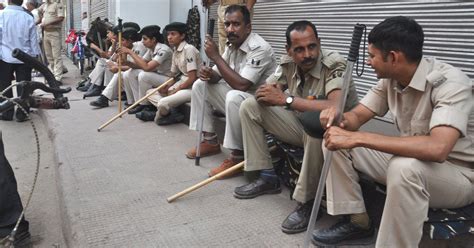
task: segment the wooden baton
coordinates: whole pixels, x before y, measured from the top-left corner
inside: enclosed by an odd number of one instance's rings
[[[179,198],[206,185],[218,179],[244,167],[245,161],[243,161],[239,163],[207,179],[184,190],[168,198],[167,199],[168,203],[170,203]]]

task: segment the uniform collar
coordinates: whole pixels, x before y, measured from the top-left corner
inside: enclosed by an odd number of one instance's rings
[[[19,10],[22,11],[24,10],[23,7],[15,5],[7,5],[5,9]]]
[[[242,43],[238,49],[244,51],[242,52],[248,53],[250,50],[250,43],[249,45],[251,38],[252,35],[253,37],[253,33],[251,32],[243,43]],[[234,49],[232,44],[230,43],[228,43],[229,48]]]
[[[179,52],[182,52],[184,48],[187,43],[187,42],[183,40],[179,45],[177,49],[175,49]]]
[[[419,64],[408,86],[409,87],[419,91],[424,92],[426,87],[427,77],[427,76],[430,72],[432,65],[427,60],[423,59],[422,59]]]

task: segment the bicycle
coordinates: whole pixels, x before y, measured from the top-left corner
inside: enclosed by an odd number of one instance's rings
[[[73,48],[71,50],[71,56],[74,64],[78,66],[81,75],[83,75],[85,69],[84,65],[85,63],[85,59],[88,58],[92,57],[92,56],[89,49],[88,49],[87,45],[83,44],[82,39],[82,37],[86,34],[82,31],[76,31],[73,29],[71,29],[68,36],[66,40],[66,44],[67,43],[73,44]]]

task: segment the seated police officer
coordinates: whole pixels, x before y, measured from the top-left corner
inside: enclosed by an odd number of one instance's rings
[[[252,30],[249,11],[245,6],[231,5],[225,11],[225,28],[229,42],[223,55],[219,54],[217,45],[212,41],[212,37],[208,36],[204,46],[206,54],[215,65],[212,69],[207,66],[201,67],[199,74],[201,79],[195,82],[192,89],[190,125],[190,130],[198,130],[198,122],[204,111],[204,120],[203,124],[204,140],[200,145],[201,157],[212,155],[220,152],[220,146],[218,142],[213,123],[212,108],[226,114],[226,126],[223,146],[231,150],[231,156],[209,172],[210,177],[242,161],[243,157],[243,147],[240,120],[238,112],[241,102],[252,95],[258,87],[275,71],[276,61],[270,44]],[[187,158],[195,158],[197,151],[193,148],[186,153]],[[204,100],[204,89],[208,94]],[[203,110],[203,100],[207,105]]]
[[[316,28],[310,21],[298,21],[291,24],[286,31],[286,46],[287,54],[281,58],[280,65],[272,76],[257,91],[255,97],[246,99],[242,104],[240,110],[240,115],[242,126],[245,156],[245,171],[259,171],[260,176],[254,182],[235,188],[234,197],[241,199],[248,199],[264,194],[277,193],[281,191],[278,179],[273,168],[272,162],[264,134],[264,130],[274,135],[277,139],[297,146],[304,147],[304,156],[301,170],[293,196],[298,203],[297,207],[284,221],[281,228],[284,233],[296,233],[305,231],[307,227],[323,161],[321,145],[323,137],[315,138],[306,133],[299,119],[303,112],[314,111],[320,111],[336,104],[340,98],[343,81],[342,75],[346,67],[345,59],[336,52],[322,49]],[[346,108],[349,109],[357,104],[357,94],[354,86],[351,82]]]
[[[327,109],[321,113],[321,123],[329,128],[325,133],[324,140],[326,149],[333,150],[332,162],[326,183],[327,195],[327,210],[330,215],[345,215],[340,222],[326,229],[321,229],[313,233],[313,240],[324,243],[337,243],[342,240],[365,237],[373,234],[374,228],[367,214],[359,182],[358,171],[366,174],[378,182],[387,185],[387,196],[375,247],[417,247],[421,239],[423,223],[427,217],[429,207],[440,208],[459,208],[474,202],[474,103],[472,82],[464,73],[450,65],[432,58],[423,58],[422,53],[424,34],[422,28],[415,20],[401,16],[387,19],[375,26],[369,34],[368,59],[367,64],[372,67],[380,80],[376,86],[369,91],[358,106],[343,115],[343,121],[337,126],[329,127],[332,123],[335,115],[334,109]],[[395,137],[359,131],[359,127],[375,116],[384,116],[389,110],[392,114],[402,137]]]

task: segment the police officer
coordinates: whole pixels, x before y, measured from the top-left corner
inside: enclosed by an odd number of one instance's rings
[[[424,36],[422,28],[415,20],[401,16],[389,18],[375,26],[369,34],[368,59],[367,64],[372,67],[380,80],[376,86],[372,88],[356,107],[343,115],[343,121],[337,126],[330,127],[335,116],[334,109],[327,109],[321,113],[321,123],[329,127],[324,136],[325,147],[334,152],[327,182],[327,210],[330,215],[345,215],[337,225],[313,232],[313,240],[325,243],[335,243],[344,240],[370,236],[374,231],[373,225],[367,214],[359,182],[358,170],[387,186],[387,196],[375,247],[417,247],[421,239],[423,223],[427,217],[429,207],[440,208],[459,208],[474,202],[474,102],[472,81],[460,70],[433,58],[422,58],[422,51]],[[379,134],[358,131],[359,127],[375,116],[384,116],[390,110],[402,137],[390,137]]]
[[[60,0],[46,0],[46,2],[38,8],[40,15],[41,20],[40,27],[44,30],[43,37],[43,43],[45,52],[47,59],[50,64],[50,69],[52,70],[56,80],[61,81],[63,74],[63,65],[61,51],[62,47],[62,43],[61,31],[62,25],[64,18],[64,8]]]
[[[124,74],[124,87],[127,94],[127,98],[131,98],[134,102],[144,97],[148,89],[161,84],[170,78],[170,74],[172,55],[172,50],[164,42],[163,36],[160,31],[161,29],[158,25],[145,26],[141,31],[142,39],[142,43],[146,46],[148,50],[143,58],[134,53],[129,49],[125,48],[121,51],[131,56],[135,64],[139,67],[128,71]],[[155,110],[157,109],[145,100],[140,103],[137,107],[130,111],[131,114],[139,114],[136,116],[141,116],[140,112],[146,107],[151,110]],[[154,116],[150,119],[153,120]]]
[[[256,0],[219,0],[219,5],[217,10],[218,16],[218,20],[217,24],[218,28],[219,48],[219,52],[221,55],[224,53],[227,41],[227,34],[225,30],[225,24],[224,26],[225,18],[225,12],[228,6],[233,5],[239,5],[246,6],[250,13],[253,13],[253,8],[256,2]],[[212,4],[217,2],[218,0],[203,0],[204,6],[208,9]]]
[[[231,5],[226,10],[225,16],[226,32],[230,44],[226,49],[223,55],[219,55],[217,48],[211,37],[207,37],[204,48],[207,55],[216,65],[212,69],[203,65],[200,71],[200,79],[194,84],[192,92],[190,124],[190,130],[197,130],[197,123],[204,111],[203,131],[205,140],[200,145],[201,157],[219,153],[220,149],[214,129],[212,118],[212,107],[226,114],[226,124],[224,142],[223,146],[232,150],[231,157],[227,159],[219,166],[210,171],[209,176],[212,176],[230,167],[243,160],[243,147],[240,120],[238,112],[241,102],[252,95],[255,91],[274,71],[276,67],[276,62],[271,46],[259,35],[251,31],[250,13],[246,7],[237,5]],[[196,154],[195,147],[186,153],[187,158],[195,158]],[[207,99],[203,99],[206,82],[209,95]],[[202,109],[203,104],[205,100],[208,106]]]
[[[107,64],[108,68],[105,73],[104,82],[108,82],[106,88],[102,91],[101,96],[97,99],[91,102],[90,101],[90,105],[95,107],[102,108],[108,106],[108,102],[116,99],[118,95],[118,89],[119,67],[116,61],[108,61]],[[147,48],[143,44],[140,39],[139,31],[134,27],[125,27],[122,32],[122,46],[130,49],[139,56],[142,57],[146,54]],[[120,56],[117,53],[116,59],[118,62],[119,56],[122,60],[122,74],[133,68],[138,68],[138,66],[133,63],[133,59],[130,55],[124,54]],[[130,106],[133,102],[133,99],[127,98],[128,103]],[[108,101],[103,101],[102,96],[104,96]],[[125,83],[122,81],[123,85]]]
[[[191,101],[191,89],[193,84],[198,78],[197,72],[201,63],[199,51],[193,46],[185,41],[186,35],[186,24],[178,22],[174,22],[165,27],[168,42],[173,48],[172,64],[171,71],[172,75],[176,75],[178,73],[183,73],[179,81],[164,87],[160,92],[149,97],[149,101],[156,106],[157,110],[155,115],[149,115],[149,117],[154,117],[154,121],[159,125],[167,125],[181,122],[184,118],[183,114],[176,110],[177,107],[184,103]],[[140,118],[143,120],[146,118]]]
[[[286,46],[287,54],[281,58],[280,65],[272,76],[268,78],[267,84],[260,86],[256,93],[255,98],[248,98],[241,105],[240,112],[243,134],[245,157],[245,171],[260,171],[260,177],[248,184],[235,188],[234,197],[241,199],[249,199],[264,194],[277,193],[281,191],[279,180],[275,173],[265,137],[264,130],[273,134],[280,140],[297,146],[304,147],[304,154],[302,166],[293,196],[298,203],[297,207],[284,221],[281,227],[283,232],[292,234],[305,231],[309,221],[314,196],[316,192],[323,161],[321,145],[323,137],[315,138],[306,133],[299,119],[303,112],[314,111],[320,111],[330,106],[334,106],[340,97],[343,80],[342,76],[346,66],[344,58],[336,52],[322,49],[316,28],[310,21],[297,21],[288,26],[286,33],[287,42]],[[357,95],[354,84],[351,82],[346,108],[349,109],[357,104]]]

